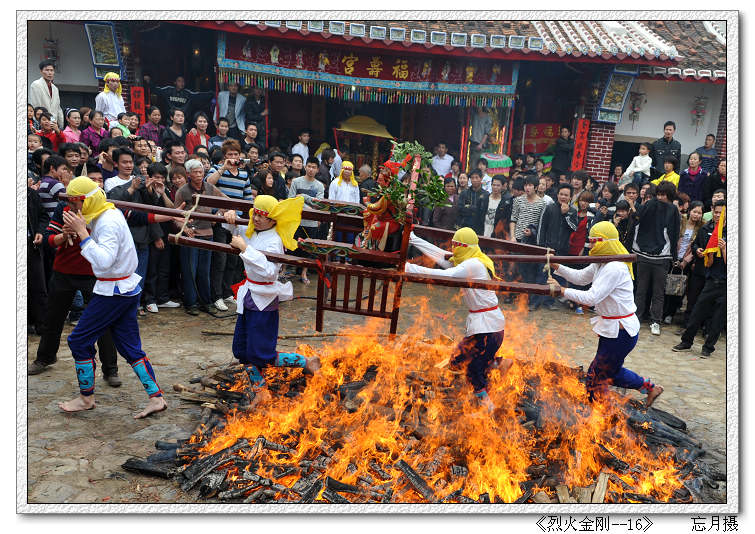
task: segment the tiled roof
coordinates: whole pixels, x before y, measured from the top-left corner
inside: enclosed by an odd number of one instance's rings
[[[587,57],[616,62],[672,61],[678,59],[678,52],[670,43],[639,22],[607,21],[527,21],[523,20],[495,21],[372,20],[368,21],[260,21],[232,21],[239,28],[254,26],[261,30],[298,31],[304,34],[319,33],[326,37],[336,35],[348,40],[359,38],[367,42],[374,40],[403,42],[407,46],[430,48],[434,47],[480,49],[487,51],[530,53],[534,55],[566,57]],[[214,21],[220,26],[231,21]]]
[[[645,21],[644,24],[651,28],[653,32],[662,37],[674,45],[682,57],[677,68],[671,69],[665,69],[661,67],[653,67],[654,72],[667,78],[674,77],[692,77],[696,79],[710,78],[714,79],[726,77],[726,21],[675,21],[666,20],[664,21]]]
[[[304,35],[320,34],[323,38],[354,42],[358,39],[368,44],[376,41],[406,49],[425,50],[439,47],[449,51],[483,51],[492,55],[527,55],[526,59],[589,58],[594,61],[618,62],[640,64],[642,74],[668,78],[721,80],[726,78],[725,22],[696,20],[692,21],[665,20],[661,21],[573,21],[558,20],[538,21],[514,20],[503,21],[423,20],[315,21],[214,21],[218,27],[233,25],[243,30],[246,26],[260,32],[298,32]]]

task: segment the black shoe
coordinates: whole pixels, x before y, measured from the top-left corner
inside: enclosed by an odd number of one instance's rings
[[[205,304],[201,304],[197,307],[198,311],[199,311],[207,313],[211,313],[209,306]]]
[[[33,375],[40,374],[48,368],[48,365],[35,361],[28,365],[27,371],[28,375]]]
[[[122,383],[121,380],[117,374],[113,374],[108,376],[104,376],[104,378],[108,384],[112,387],[116,388],[121,386]]]
[[[194,316],[198,316],[199,314],[199,307],[195,305],[195,306],[188,307],[185,311],[190,315]]]
[[[712,351],[704,347],[702,347],[701,352],[701,357],[704,358],[708,358],[712,353]]]
[[[672,346],[672,351],[677,352],[687,352],[691,350],[692,345],[687,343],[681,342],[673,347]]]

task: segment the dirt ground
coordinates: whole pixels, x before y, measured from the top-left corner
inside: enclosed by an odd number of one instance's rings
[[[154,441],[186,438],[197,425],[200,413],[199,405],[182,402],[173,392],[173,383],[186,384],[191,377],[208,374],[205,370],[214,365],[223,365],[231,361],[231,336],[202,336],[201,330],[232,331],[236,320],[232,304],[227,318],[217,318],[204,314],[192,318],[181,309],[163,309],[140,320],[142,342],[166,396],[170,409],[145,420],[132,419],[146,400],[142,386],[123,359],[118,362],[123,385],[119,388],[109,387],[98,375],[95,410],[73,414],[63,414],[57,406],[58,401],[74,397],[78,390],[71,354],[64,339],[72,328],[66,325],[57,363],[42,374],[28,377],[28,503],[180,503],[197,502],[196,495],[183,493],[174,482],[125,472],[120,465],[131,456],[144,457],[155,452]],[[675,353],[670,350],[679,340],[677,325],[663,327],[662,336],[651,336],[647,325],[643,325],[638,344],[627,360],[627,366],[663,385],[666,390],[655,405],[685,420],[692,435],[701,441],[706,449],[720,452],[719,461],[725,461],[726,441],[726,339],[721,339],[713,356],[707,359],[700,358],[701,338],[697,338],[692,353]],[[534,340],[545,331],[559,341],[559,348],[586,369],[594,355],[597,339],[590,331],[590,313],[580,316],[568,311],[537,310],[525,318],[532,329],[526,332],[506,331],[506,336],[531,336]],[[280,335],[314,333],[314,299],[299,299],[281,306]],[[434,287],[430,299],[431,308],[445,314],[456,307],[452,299],[458,290]],[[337,332],[345,326],[364,323],[363,317],[326,312],[324,332]],[[280,341],[279,348],[292,350],[302,340],[315,347],[338,338]],[[459,309],[448,323],[456,335],[463,328],[465,311]],[[428,292],[427,287],[411,286],[404,290],[404,301]],[[295,282],[295,295],[314,296],[316,283],[306,288]],[[28,338],[28,358],[33,361],[39,340],[37,335]],[[399,333],[416,319],[411,313],[402,312]],[[507,318],[515,313],[514,305],[501,305]],[[536,324],[546,325],[538,332]]]

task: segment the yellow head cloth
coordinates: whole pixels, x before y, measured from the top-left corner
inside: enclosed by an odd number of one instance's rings
[[[452,243],[457,242],[465,245],[456,246],[452,249],[453,255],[450,260],[454,265],[458,265],[469,259],[476,258],[480,260],[490,273],[492,278],[499,280],[501,279],[495,275],[495,268],[492,260],[482,252],[478,244],[479,240],[477,235],[474,230],[468,227],[464,227],[456,231],[452,239]]]
[[[87,224],[109,209],[115,209],[114,204],[107,201],[104,191],[92,180],[85,176],[80,176],[70,181],[66,189],[67,197],[84,197],[84,201],[81,212]]]
[[[313,157],[318,157],[324,150],[330,148],[330,145],[327,143],[321,143],[321,144],[315,152]]]
[[[120,82],[120,74],[113,72],[108,72],[104,77],[105,85],[103,91],[106,93],[110,92],[107,82],[111,79],[115,78],[115,79],[119,80],[119,84],[116,93],[118,96],[122,96],[122,85]]]
[[[353,169],[354,171],[354,164],[349,161],[343,161],[341,171],[337,179],[338,179],[337,185],[341,185],[343,178],[343,169],[346,168],[351,169],[352,173],[351,174],[350,183],[355,186],[359,186],[355,179]]]
[[[285,248],[291,250],[296,250],[298,245],[294,237],[296,230],[300,224],[304,201],[304,197],[296,197],[287,199],[280,202],[272,196],[268,195],[258,195],[255,199],[253,209],[249,211],[249,224],[246,233],[247,238],[251,238],[254,231],[253,215],[255,210],[259,210],[263,214],[276,222],[275,229],[282,241]]]
[[[622,255],[629,253],[621,242],[620,243],[618,232],[615,226],[610,221],[603,221],[596,224],[590,229],[589,238],[602,238],[602,241],[595,242],[590,249],[589,256]],[[634,279],[633,268],[631,262],[625,262],[629,270],[632,279]]]

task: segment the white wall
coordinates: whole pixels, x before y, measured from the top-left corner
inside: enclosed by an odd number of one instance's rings
[[[633,123],[629,118],[630,110],[630,102],[628,97],[622,119],[615,132],[617,141],[630,141],[639,142],[656,139],[663,136],[663,124],[669,120],[675,121],[677,127],[674,138],[681,143],[683,154],[687,154],[704,144],[705,136],[709,133],[716,135],[722,100],[725,94],[726,84],[714,84],[705,82],[665,81],[636,79],[631,91],[646,93],[647,103],[643,104],[639,119]],[[691,111],[697,96],[708,96],[705,119],[695,133]]]
[[[59,67],[56,71],[54,83],[58,86],[60,91],[97,91],[98,84],[95,77],[89,48],[83,24],[77,24],[42,21],[28,21],[28,84],[40,77],[38,65],[44,56],[43,51],[44,40],[50,36],[58,41]]]

